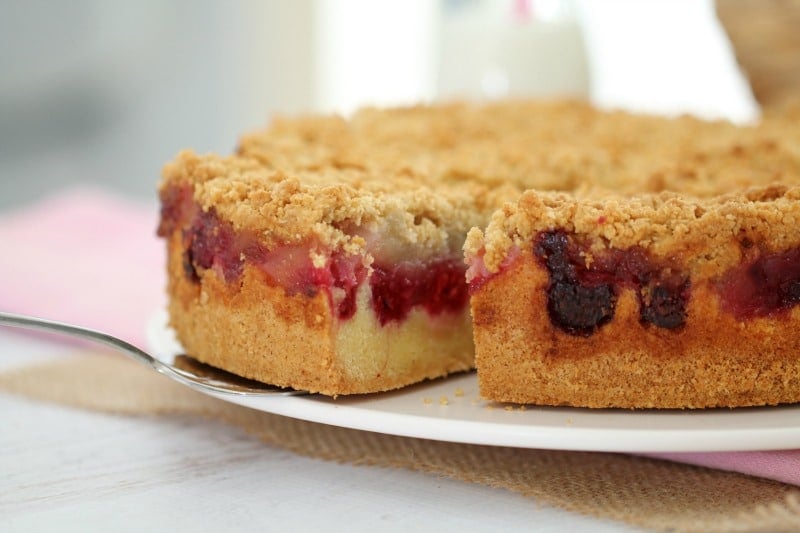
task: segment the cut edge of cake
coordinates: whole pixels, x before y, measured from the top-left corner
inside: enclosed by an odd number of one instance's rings
[[[170,323],[186,351],[201,362],[271,384],[332,395],[378,392],[474,368],[474,354],[461,248],[467,229],[486,217],[471,195],[455,190],[445,196],[413,180],[406,188],[387,195],[384,184],[364,172],[330,170],[329,181],[304,179],[271,170],[246,157],[198,156],[187,151],[166,168],[161,186],[162,216],[159,234],[168,240]]]
[[[628,198],[599,193],[582,198],[529,191],[496,213],[485,231],[472,230],[465,245],[478,370],[482,395],[492,400],[545,405],[638,408],[690,408],[770,405],[800,401],[800,271],[800,187],[772,186],[705,199],[688,198],[669,193]]]

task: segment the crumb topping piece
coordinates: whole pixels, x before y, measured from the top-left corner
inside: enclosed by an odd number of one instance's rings
[[[595,194],[590,198],[579,195],[526,191],[517,203],[510,203],[494,214],[485,232],[477,229],[471,230],[465,244],[465,251],[469,261],[481,256],[484,269],[491,273],[497,272],[512,248],[522,248],[529,245],[538,233],[554,229],[581,236],[591,244],[586,262],[591,262],[591,252],[639,247],[652,257],[674,261],[686,266],[693,275],[705,277],[739,264],[746,249],[754,243],[771,247],[766,252],[774,252],[800,246],[800,186],[776,186],[756,188],[705,199],[688,197],[667,192],[629,197],[612,194]]]
[[[449,188],[446,192],[405,176],[374,176],[358,170],[346,169],[283,171],[266,168],[255,159],[240,156],[220,157],[212,155],[201,156],[186,151],[165,168],[161,189],[189,184],[192,188],[194,200],[206,211],[213,208],[220,217],[231,222],[236,230],[244,229],[259,234],[266,245],[313,241],[331,248],[341,248],[350,253],[362,253],[369,240],[384,239],[390,242],[375,242],[372,249],[387,247],[386,252],[403,256],[406,248],[413,247],[416,252],[428,250],[430,254],[457,253],[463,242],[463,235],[469,227],[478,225],[488,217],[488,211],[476,200],[474,187]]]

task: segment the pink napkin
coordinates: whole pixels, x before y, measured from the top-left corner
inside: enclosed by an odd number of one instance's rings
[[[0,309],[69,322],[106,331],[140,346],[144,346],[144,325],[150,317],[165,305],[164,287],[165,283],[163,244],[155,236],[158,209],[155,200],[149,205],[141,204],[94,189],[75,188],[43,200],[27,208],[0,214]]]
[[[165,281],[163,244],[155,236],[158,209],[156,203],[140,204],[93,189],[72,189],[15,212],[0,213],[0,244],[3,250],[0,265],[0,309],[36,315],[80,324],[110,332],[144,347],[144,324],[165,304],[164,287]],[[800,486],[800,449],[788,451],[650,454],[648,456],[744,473]]]
[[[734,471],[754,476],[767,478],[800,486],[800,450],[779,450],[772,451],[731,452],[711,453],[690,453],[650,454],[648,456],[724,470]]]

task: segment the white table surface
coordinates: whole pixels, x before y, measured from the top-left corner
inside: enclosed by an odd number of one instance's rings
[[[179,417],[126,417],[95,413],[33,401],[0,393],[0,532],[43,531],[185,531],[240,530],[409,531],[590,531],[595,532],[634,531],[624,524],[590,518],[550,507],[507,491],[462,482],[418,472],[335,463],[306,458],[275,447],[269,446],[237,429],[212,421]],[[0,370],[69,355],[75,348],[7,330],[0,330]]]

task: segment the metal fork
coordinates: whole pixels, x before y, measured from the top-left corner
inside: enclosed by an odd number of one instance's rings
[[[283,389],[276,386],[260,383],[222,372],[198,373],[188,368],[180,368],[160,360],[137,347],[123,340],[106,333],[70,324],[12,313],[0,312],[0,325],[64,334],[93,341],[112,348],[178,382],[201,392],[240,396],[288,396],[309,394],[307,392],[290,389]]]

